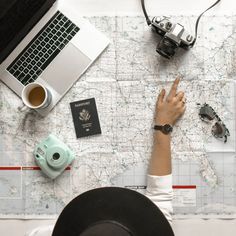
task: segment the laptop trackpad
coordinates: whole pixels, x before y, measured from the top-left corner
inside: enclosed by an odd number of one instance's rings
[[[46,69],[43,73],[41,77],[59,93],[63,95],[73,84],[85,70],[88,66],[90,64],[91,60],[72,44],[70,42],[58,55]]]

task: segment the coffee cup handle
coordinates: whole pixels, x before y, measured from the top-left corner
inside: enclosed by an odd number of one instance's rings
[[[18,111],[23,112],[27,112],[32,108],[30,108],[23,104],[22,106],[18,107]]]

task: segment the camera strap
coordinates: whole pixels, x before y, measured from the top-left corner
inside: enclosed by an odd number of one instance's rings
[[[195,36],[193,41],[191,45],[191,47],[193,47],[196,41],[197,37],[198,29],[198,25],[201,18],[203,14],[212,8],[220,2],[220,0],[217,0],[217,1],[203,12],[200,14],[196,21],[195,26]]]
[[[220,2],[222,0],[217,0],[217,1],[203,12],[199,15],[196,21],[195,26],[195,36],[193,41],[191,45],[191,47],[193,47],[196,41],[197,37],[198,29],[198,25],[201,18],[203,14],[212,8]],[[146,11],[144,0],[141,0],[142,9],[147,22],[148,26],[151,25],[152,22],[148,16],[147,12]]]
[[[150,18],[149,18],[147,13],[146,10],[144,0],[141,0],[142,9],[145,17],[146,19],[146,21],[149,27],[150,23],[151,25],[151,21]]]

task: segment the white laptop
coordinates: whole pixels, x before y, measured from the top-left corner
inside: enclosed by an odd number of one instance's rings
[[[49,89],[52,94],[52,102],[47,108],[36,110],[43,116],[47,115],[49,112],[69,89],[77,79],[78,79],[109,44],[109,40],[84,19],[78,16],[72,4],[68,5],[67,1],[62,2],[54,0],[0,0],[0,79],[20,97],[23,87],[28,84],[35,81],[44,85]]]

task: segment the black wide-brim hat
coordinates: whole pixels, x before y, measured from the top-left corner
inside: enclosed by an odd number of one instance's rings
[[[174,234],[169,223],[163,214],[155,204],[149,199],[143,195],[135,191],[123,188],[111,187],[107,187],[103,188],[100,188],[88,191],[80,195],[71,201],[64,209],[60,215],[54,228],[52,236],[131,236],[173,236]]]

